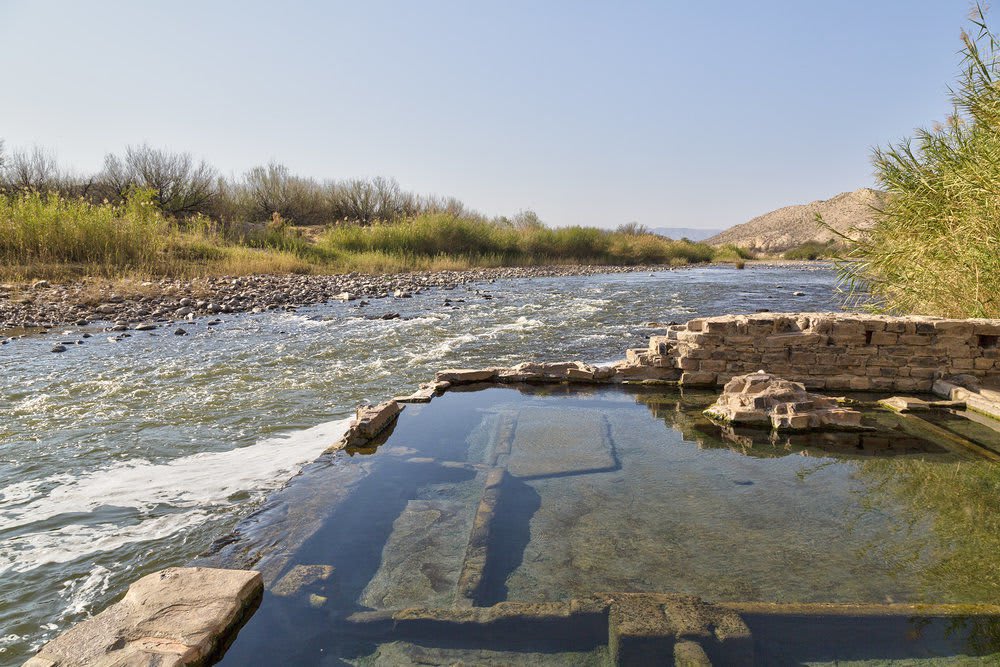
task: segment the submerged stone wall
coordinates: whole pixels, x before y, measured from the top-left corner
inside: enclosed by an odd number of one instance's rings
[[[763,370],[818,390],[930,391],[936,378],[962,374],[982,380],[1000,377],[1000,320],[972,319],[947,319],[919,316],[898,317],[839,313],[764,313],[701,318],[669,327],[666,335],[651,337],[648,349],[629,350],[625,362],[617,366],[649,379],[676,380],[686,386],[719,386],[737,375]]]

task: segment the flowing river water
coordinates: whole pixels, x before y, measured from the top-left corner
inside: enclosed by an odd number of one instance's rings
[[[119,597],[130,582],[156,569],[185,563],[201,553],[339,437],[356,404],[408,392],[442,367],[510,365],[521,361],[580,359],[597,363],[622,358],[625,348],[642,346],[656,329],[646,325],[732,312],[836,310],[840,302],[834,271],[823,267],[756,267],[744,270],[713,266],[661,272],[511,280],[424,292],[409,299],[374,300],[366,307],[338,302],[287,312],[229,315],[216,327],[202,321],[185,327],[191,335],[179,337],[166,327],[113,343],[98,325],[21,338],[0,349],[0,665],[19,664],[49,638]],[[49,353],[54,343],[79,339],[85,331],[93,336],[62,354]],[[368,319],[391,311],[402,314],[399,320]]]

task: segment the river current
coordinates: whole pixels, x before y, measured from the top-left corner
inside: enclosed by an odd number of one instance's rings
[[[229,315],[217,326],[184,323],[189,336],[176,336],[166,327],[115,342],[99,326],[73,327],[20,339],[0,348],[0,665],[19,664],[46,640],[120,596],[130,582],[159,568],[184,564],[201,553],[338,438],[357,403],[409,392],[440,368],[508,365],[527,360],[606,362],[623,357],[625,348],[642,346],[655,329],[646,323],[680,322],[697,316],[739,312],[837,310],[841,301],[832,269],[819,267],[755,267],[744,270],[714,266],[662,272],[509,280],[420,293],[409,299],[375,299],[367,306],[336,302],[289,312]],[[84,340],[61,355],[50,353],[53,343]],[[400,319],[373,319],[388,312],[400,313]]]

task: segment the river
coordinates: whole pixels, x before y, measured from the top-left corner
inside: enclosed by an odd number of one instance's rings
[[[407,393],[442,367],[507,365],[526,360],[580,359],[596,363],[621,358],[628,347],[640,347],[656,329],[645,323],[683,321],[696,316],[736,312],[836,310],[840,302],[834,271],[827,267],[754,267],[743,270],[714,266],[662,272],[523,279],[424,292],[409,299],[374,300],[367,307],[338,302],[298,310],[225,316],[221,325],[185,324],[190,336],[175,336],[165,327],[113,343],[98,325],[20,338],[0,348],[0,639],[0,665],[19,664],[48,639],[75,622],[103,608],[138,577],[164,567],[183,564],[197,556],[334,441],[357,404]],[[53,343],[76,341],[85,332],[92,336],[62,354],[51,354]],[[369,319],[390,311],[402,314],[400,320]]]

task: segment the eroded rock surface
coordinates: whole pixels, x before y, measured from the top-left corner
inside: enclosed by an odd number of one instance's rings
[[[131,585],[124,598],[93,617],[76,625],[43,647],[39,653],[25,663],[25,667],[115,667],[123,665],[168,667],[211,665],[259,603],[263,590],[261,574],[253,571],[195,567],[190,568],[170,568],[145,576]]]
[[[374,406],[358,406],[355,417],[342,438],[326,451],[336,451],[351,447],[361,447],[368,443],[387,430],[395,421],[402,410],[402,406],[395,400],[390,400]]]
[[[716,403],[705,411],[706,416],[717,420],[734,424],[762,425],[784,430],[799,430],[829,428],[857,428],[861,426],[861,413],[849,408],[842,407],[836,400],[807,392],[803,384],[782,379],[763,372],[733,377],[724,387],[723,391]]]

